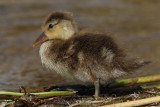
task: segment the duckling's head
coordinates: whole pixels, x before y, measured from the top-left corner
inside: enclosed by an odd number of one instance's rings
[[[52,12],[46,19],[42,25],[42,29],[43,33],[40,36],[35,42],[33,45],[33,47],[34,47],[48,40],[59,39],[66,40],[73,36],[73,34],[77,32],[76,24],[75,23],[73,19],[72,18],[72,17],[71,13],[65,12]]]

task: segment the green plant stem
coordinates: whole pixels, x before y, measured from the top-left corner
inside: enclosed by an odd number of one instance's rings
[[[110,84],[109,83],[109,88],[121,87],[126,86],[134,86],[132,85],[147,83],[160,81],[160,75],[156,75],[154,76],[140,77],[127,79],[117,80]]]
[[[50,91],[52,92],[47,92],[33,93],[29,93],[29,95],[32,95],[38,98],[44,98],[54,96],[62,96],[75,94],[75,92],[73,91]],[[18,97],[25,95],[25,93],[9,92],[3,91],[0,91],[0,95],[9,95],[13,96]]]
[[[153,88],[160,89],[160,86],[158,85],[156,86],[141,86],[142,89],[146,89]]]

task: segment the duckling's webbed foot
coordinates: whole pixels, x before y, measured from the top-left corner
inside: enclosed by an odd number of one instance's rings
[[[98,79],[94,81],[95,91],[95,96],[99,96],[100,94],[100,79]]]

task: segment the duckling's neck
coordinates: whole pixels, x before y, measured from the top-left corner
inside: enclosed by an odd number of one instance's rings
[[[40,48],[39,53],[41,57],[41,61],[42,60],[47,57],[50,56],[51,53],[53,56],[54,52],[56,52],[61,45],[61,43],[62,45],[64,40],[58,39],[52,39],[54,40],[50,40],[45,42],[41,44]]]
[[[54,45],[59,44],[64,40],[58,39],[52,39],[54,40],[50,40],[45,42],[41,44],[39,52],[40,52],[40,56],[42,56],[44,54],[48,54],[48,53],[53,46],[54,48]]]

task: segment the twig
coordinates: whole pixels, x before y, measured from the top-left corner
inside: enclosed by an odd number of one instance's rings
[[[160,102],[160,96],[156,96],[158,97],[153,97],[139,100],[132,101],[120,103],[108,105],[100,106],[101,107],[132,107],[145,105],[153,103]]]
[[[42,100],[39,101],[34,103],[35,106],[37,106],[46,102],[54,100],[59,98],[59,96],[57,97],[55,97]]]

